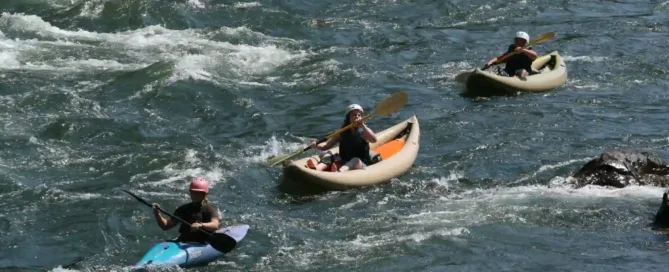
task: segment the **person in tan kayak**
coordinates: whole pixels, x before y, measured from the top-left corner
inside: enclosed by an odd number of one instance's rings
[[[376,134],[363,122],[362,117],[364,112],[362,107],[357,104],[352,104],[347,107],[346,116],[342,125],[342,129],[352,123],[354,127],[324,142],[317,144],[316,140],[312,140],[309,146],[322,150],[327,150],[331,148],[339,142],[339,154],[337,156],[328,152],[320,155],[320,162],[316,163],[314,159],[310,159],[306,162],[308,167],[319,171],[329,170],[335,172],[339,172],[357,169],[365,169],[366,166],[372,165],[374,161],[370,152],[370,143],[375,143],[377,140]],[[334,162],[339,161],[343,164],[339,169]]]
[[[520,31],[516,33],[513,44],[509,45],[507,51],[499,56],[492,59],[486,63],[484,70],[496,64],[506,63],[505,68],[499,72],[501,75],[510,77],[517,76],[522,79],[531,74],[534,74],[531,67],[532,63],[538,56],[536,52],[531,47],[527,48],[523,48],[529,41],[529,36],[526,32]],[[500,62],[497,61],[505,55],[518,50],[518,53],[505,59]]]
[[[174,213],[174,215],[187,221],[191,226],[181,224],[179,230],[180,236],[176,239],[181,242],[189,242],[204,243],[208,237],[205,233],[196,230],[200,228],[213,232],[219,229],[220,225],[218,212],[215,206],[210,203],[206,198],[209,188],[208,182],[202,178],[194,178],[191,182],[189,190],[192,202],[179,206]],[[171,217],[164,218],[159,211],[160,206],[156,203],[153,204],[155,218],[157,223],[162,230],[169,230],[176,226],[179,222]]]

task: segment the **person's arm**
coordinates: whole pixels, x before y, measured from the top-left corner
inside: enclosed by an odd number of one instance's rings
[[[329,149],[336,144],[339,140],[339,135],[336,136],[324,142],[316,144],[316,140],[312,140],[311,144],[309,145],[320,150],[325,150]]]
[[[208,210],[211,215],[211,221],[209,222],[196,223],[192,224],[192,228],[201,228],[208,231],[213,232],[214,232],[220,228],[220,224],[219,215],[216,209],[216,208],[209,204],[208,209]]]
[[[489,67],[495,64],[497,64],[497,60],[501,58],[501,57],[505,55],[506,54],[502,54],[502,55],[495,57],[491,59],[486,63],[485,67]]]
[[[212,221],[203,223],[194,223],[191,225],[194,230],[198,228],[199,228],[212,232],[214,232],[220,228],[220,222],[218,218],[212,218]]]
[[[333,137],[327,141],[323,143],[321,143],[322,145],[321,150],[326,150],[332,148],[337,142],[338,144],[339,139],[340,139],[339,135]]]
[[[371,143],[375,143],[377,140],[377,138],[374,132],[368,127],[367,127],[362,118],[358,118],[353,122],[355,127],[358,128],[362,128],[363,131],[362,136],[367,142]]]
[[[363,122],[362,127],[363,131],[362,136],[367,142],[372,143],[376,143],[378,139],[377,138],[376,134],[367,126]]]
[[[508,54],[514,50],[514,45],[510,45],[506,52],[501,54],[498,56],[494,58],[493,58],[486,63],[485,68],[487,68],[493,65],[498,64],[505,63],[508,58],[502,59],[504,56]],[[498,60],[503,59],[500,61]]]
[[[520,49],[521,52],[526,55],[533,61],[538,57],[538,55],[535,51],[530,48],[526,49]]]
[[[176,226],[177,222],[171,218],[170,217],[166,218],[161,215],[159,208],[160,208],[159,204],[155,203],[153,205],[154,216],[159,227],[164,230],[168,230]]]

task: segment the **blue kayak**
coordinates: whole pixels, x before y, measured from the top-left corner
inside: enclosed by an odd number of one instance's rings
[[[148,267],[154,267],[177,266],[184,268],[205,265],[223,255],[224,253],[218,251],[208,244],[194,243],[186,243],[170,241],[164,241],[153,246],[133,268],[135,269]],[[222,228],[215,232],[225,234],[236,241],[238,243],[246,236],[249,226],[247,225],[240,225]]]

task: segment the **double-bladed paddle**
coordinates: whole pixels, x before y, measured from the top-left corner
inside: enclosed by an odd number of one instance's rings
[[[528,42],[523,48],[524,49],[536,44],[541,43],[547,41],[551,39],[555,36],[555,32],[549,32],[540,35],[536,38]],[[455,78],[456,82],[465,83],[467,79],[472,72],[465,72],[458,74]],[[493,65],[499,64],[500,63],[507,58],[519,53],[518,51],[514,51],[504,55],[496,61]],[[485,66],[480,70],[485,70],[491,66]]]
[[[215,249],[221,252],[226,253],[230,252],[237,244],[236,240],[225,234],[221,233],[213,233],[203,229],[197,229],[200,231],[208,235],[207,243],[208,243]],[[140,197],[129,191],[124,189],[120,189],[134,198],[140,202],[150,207],[154,207],[149,203]],[[191,226],[191,224],[184,220],[163,210],[162,208],[158,208],[161,212],[173,218],[186,225]]]
[[[388,115],[404,107],[408,100],[408,94],[405,92],[397,92],[380,103],[376,105],[373,113],[366,116],[361,119],[364,121],[374,116],[379,116]],[[271,166],[275,166],[285,161],[301,154],[312,148],[308,146],[302,149],[295,152],[290,153],[268,158],[268,164]],[[349,125],[345,127],[340,129],[324,138],[320,139],[317,143],[321,143],[326,141],[340,134],[353,127],[353,124],[349,124]]]

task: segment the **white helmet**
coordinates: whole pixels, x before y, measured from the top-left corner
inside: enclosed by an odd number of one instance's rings
[[[355,110],[361,110],[359,111],[364,112],[362,107],[358,104],[352,104],[347,107],[346,115],[347,114],[352,111]]]
[[[519,38],[523,39],[527,42],[529,42],[529,36],[526,32],[520,31],[515,34],[515,38]]]

